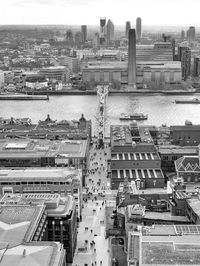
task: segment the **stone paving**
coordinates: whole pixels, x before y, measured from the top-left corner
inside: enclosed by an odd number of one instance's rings
[[[108,239],[105,239],[105,199],[107,204],[111,204],[114,209],[115,203],[116,192],[111,191],[109,187],[110,181],[107,177],[107,159],[110,155],[110,148],[108,147],[104,148],[104,150],[98,150],[93,146],[90,151],[90,159],[89,170],[95,171],[93,173],[89,172],[86,178],[87,195],[89,192],[93,193],[90,199],[86,202],[84,202],[84,207],[82,213],[82,220],[79,224],[77,239],[77,248],[75,253],[73,262],[72,266],[91,266],[100,265],[107,266],[111,265],[110,251]],[[105,197],[98,195],[98,193],[103,193]],[[100,185],[98,185],[99,179],[101,179]],[[91,245],[93,240],[96,244]],[[93,199],[96,195],[97,200]],[[98,167],[100,167],[96,170],[93,170]]]

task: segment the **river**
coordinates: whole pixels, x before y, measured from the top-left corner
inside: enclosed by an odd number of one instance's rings
[[[138,124],[162,126],[162,124],[173,125],[180,125],[185,123],[185,120],[189,120],[196,124],[200,124],[200,104],[175,104],[175,99],[191,99],[195,97],[200,98],[199,94],[191,95],[178,95],[180,96],[172,95],[141,95],[133,96],[121,94],[122,95],[116,95],[108,96],[107,105],[106,130],[107,136],[109,133],[109,124],[127,124],[131,121],[120,121],[119,117],[121,113],[141,112],[148,115],[148,120],[144,121],[139,121]],[[50,96],[49,101],[0,101],[0,116],[6,118],[14,117],[15,118],[29,117],[35,123],[46,118],[48,113],[53,120],[58,120],[67,119],[65,120],[79,119],[82,113],[83,113],[86,119],[91,119],[93,124],[93,133],[95,133],[97,126],[97,113],[98,107],[97,96],[89,95],[79,96]]]

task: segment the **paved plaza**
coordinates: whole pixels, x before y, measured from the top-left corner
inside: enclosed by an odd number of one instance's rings
[[[113,206],[113,210],[115,207],[115,198],[116,192],[110,191],[110,180],[107,176],[107,160],[110,156],[110,148],[105,146],[104,150],[97,150],[94,144],[90,151],[89,167],[89,171],[86,180],[86,188],[84,188],[84,191],[87,195],[93,193],[87,201],[83,205],[82,216],[82,220],[79,224],[77,240],[77,246],[72,266],[85,266],[100,265],[107,266],[111,265],[111,260],[109,244],[109,240],[105,238],[105,205]],[[101,193],[106,196],[100,196]]]

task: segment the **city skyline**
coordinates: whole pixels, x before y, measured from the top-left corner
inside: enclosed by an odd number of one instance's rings
[[[188,5],[188,1],[184,0],[151,0],[153,1],[145,0],[123,0],[125,1],[117,0],[61,0],[58,1],[54,0],[8,0],[1,3],[1,10],[0,25],[27,24],[34,24],[38,25],[45,24],[60,25],[58,24],[71,25],[80,25],[84,24],[91,25],[98,25],[99,17],[106,17],[111,19],[115,25],[125,25],[125,21],[130,21],[133,26],[135,25],[135,20],[137,17],[141,17],[144,25],[167,26],[190,25],[200,26],[198,11],[200,7],[200,2],[197,0],[193,0],[192,4]],[[114,8],[114,12],[112,12],[113,6]]]

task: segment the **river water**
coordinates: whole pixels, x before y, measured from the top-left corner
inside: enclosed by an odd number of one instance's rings
[[[106,134],[109,135],[109,124],[129,124],[131,121],[120,121],[119,117],[121,113],[141,112],[148,115],[148,120],[138,122],[139,125],[152,125],[161,126],[162,124],[173,125],[180,125],[185,123],[185,120],[189,120],[196,124],[200,124],[200,104],[175,104],[175,99],[185,99],[200,98],[200,95],[178,95],[180,96],[172,95],[132,95],[116,95],[108,96],[106,114],[107,112],[106,123]],[[12,117],[17,118],[27,117],[31,118],[32,122],[35,123],[46,118],[48,113],[53,120],[60,120],[64,119],[68,120],[79,119],[82,113],[83,113],[86,119],[92,119],[93,133],[95,135],[97,127],[98,106],[97,96],[89,95],[73,96],[69,96],[50,96],[49,101],[0,101],[0,117],[8,118]]]

